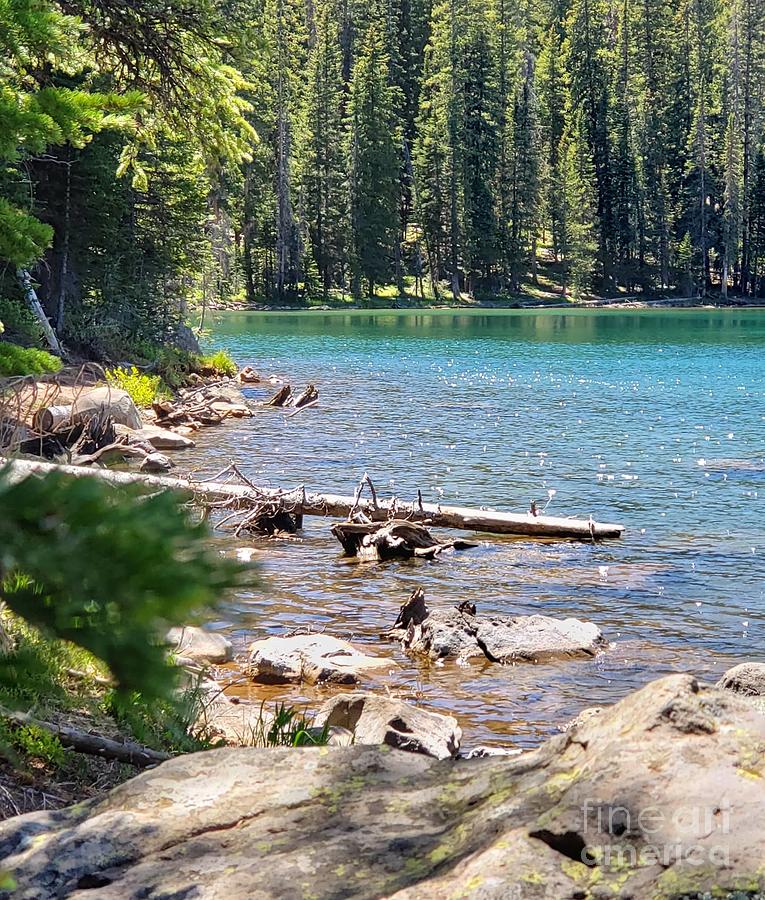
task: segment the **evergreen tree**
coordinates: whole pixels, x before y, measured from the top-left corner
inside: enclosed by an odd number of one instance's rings
[[[561,144],[565,125],[564,108],[566,94],[565,87],[565,74],[561,64],[563,35],[562,18],[556,18],[545,30],[538,64],[539,104],[540,187],[539,200],[540,207],[539,218],[542,229],[549,228],[549,236],[553,257],[557,261],[562,253],[564,218],[564,170],[564,165],[561,156]]]
[[[539,115],[536,90],[535,58],[527,47],[522,52],[522,61],[513,102],[512,121],[511,169],[512,173],[510,248],[510,270],[513,289],[519,289],[521,277],[536,260],[536,240],[539,224],[539,158],[540,154]]]
[[[461,210],[463,219],[460,230],[462,245],[460,254],[464,261],[465,289],[472,295],[477,281],[489,279],[497,258],[497,247],[494,188],[497,153],[497,86],[494,54],[489,38],[490,24],[479,7],[471,8],[459,67],[463,79],[459,86],[463,119],[458,125],[461,141]]]
[[[343,112],[344,96],[342,77],[342,57],[337,24],[327,3],[318,12],[315,27],[315,39],[308,61],[306,94],[298,152],[302,200],[301,207],[306,223],[312,255],[317,268],[322,292],[326,300],[333,285],[344,286],[348,224],[347,145]]]
[[[397,238],[400,133],[395,112],[400,95],[389,83],[389,61],[378,25],[371,25],[360,48],[351,78],[349,108],[350,204],[353,244],[353,289],[355,296],[360,293],[362,279],[366,280],[368,296],[373,296],[376,284],[384,283],[393,273],[394,245]]]
[[[587,135],[588,128],[584,121],[585,113],[580,111],[571,115],[561,143],[561,157],[563,172],[562,234],[561,249],[565,274],[563,288],[564,296],[569,290],[576,299],[585,296],[591,290],[598,252],[597,231],[597,193],[593,167]]]
[[[276,207],[275,215],[274,290],[276,298],[282,303],[288,295],[295,295],[302,275],[303,249],[294,205],[295,125],[300,115],[304,89],[305,62],[308,43],[304,10],[296,0],[267,0],[265,11],[266,35],[270,52],[270,73],[274,104],[273,115],[274,178]]]
[[[614,189],[609,128],[609,100],[612,81],[612,47],[609,29],[609,8],[605,0],[574,0],[566,25],[567,33],[564,45],[564,54],[570,98],[569,105],[569,122],[576,137],[571,144],[578,158],[585,149],[579,147],[579,139],[583,140],[592,162],[596,189],[597,215],[593,226],[598,246],[598,258],[601,281],[605,290],[610,290],[612,282],[614,219],[613,215]]]

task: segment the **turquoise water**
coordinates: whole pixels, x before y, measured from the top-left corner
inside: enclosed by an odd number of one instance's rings
[[[430,563],[359,565],[342,558],[325,522],[311,520],[302,541],[272,544],[262,553],[266,591],[236,598],[219,624],[242,643],[265,632],[279,633],[308,623],[392,654],[401,666],[391,687],[459,717],[468,742],[534,742],[587,705],[609,702],[666,671],[692,671],[711,679],[736,661],[765,656],[765,311],[530,311],[226,314],[216,328],[214,342],[265,375],[279,375],[299,390],[310,380],[322,392],[320,405],[290,420],[276,409],[204,434],[188,463],[210,474],[232,459],[259,483],[350,493],[366,470],[379,490],[409,501],[421,488],[424,499],[524,511],[532,498],[551,512],[625,523],[625,539],[596,546],[488,538],[478,549]],[[414,585],[422,583],[431,604],[449,604],[468,596],[484,611],[575,616],[595,621],[614,645],[597,660],[545,666],[418,666],[378,639]],[[298,697],[314,704],[321,695],[305,692]],[[257,400],[274,389],[250,391]]]

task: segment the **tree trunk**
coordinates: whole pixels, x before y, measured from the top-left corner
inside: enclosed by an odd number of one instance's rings
[[[20,283],[26,302],[39,322],[51,351],[59,357],[63,357],[64,353],[55,332],[43,310],[33,285],[29,271],[20,266],[17,270],[17,277]]]
[[[56,318],[56,328],[59,333],[63,331],[66,301],[66,282],[68,277],[69,259],[71,204],[71,170],[72,162],[69,158],[65,165],[66,171],[65,206],[63,231],[61,263],[59,277]]]

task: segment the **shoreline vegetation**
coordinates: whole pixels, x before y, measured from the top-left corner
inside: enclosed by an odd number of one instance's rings
[[[756,309],[765,308],[765,299],[730,296],[724,300],[711,295],[704,298],[665,297],[647,298],[634,297],[552,301],[528,298],[471,300],[466,298],[458,302],[430,301],[417,300],[409,296],[397,297],[392,300],[385,296],[327,303],[320,298],[311,298],[302,304],[284,305],[230,301],[224,304],[209,304],[208,309],[212,312],[277,312],[370,311],[465,310],[561,310],[597,309],[610,310],[680,309]]]

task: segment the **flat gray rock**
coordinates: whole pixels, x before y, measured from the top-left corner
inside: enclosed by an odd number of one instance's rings
[[[323,683],[356,684],[364,674],[376,672],[380,673],[396,667],[396,663],[389,659],[367,655],[349,643],[326,634],[304,634],[287,637],[275,636],[251,643],[247,671],[252,680],[262,683],[302,683],[314,684]]]
[[[148,444],[158,450],[181,450],[195,447],[195,442],[188,437],[171,430],[146,423],[141,429],[131,429],[124,426],[115,426],[115,432],[119,435],[127,435],[131,442]]]
[[[315,721],[316,726],[338,726],[352,732],[354,744],[386,745],[409,752],[420,753],[440,759],[449,758],[456,755],[460,746],[462,732],[455,718],[423,709],[398,699],[368,692],[355,692],[336,696],[328,701],[320,708]]]
[[[178,757],[127,782],[102,799],[55,811],[39,811],[0,824],[1,869],[15,880],[14,900],[169,898],[176,900],[333,900],[337,898],[429,900],[463,897],[478,900],[556,900],[626,898],[754,897],[765,890],[765,834],[761,826],[765,799],[765,719],[732,692],[699,686],[691,676],[674,675],[648,685],[580,727],[518,757],[439,761],[381,746],[262,750],[228,748]]]

